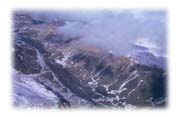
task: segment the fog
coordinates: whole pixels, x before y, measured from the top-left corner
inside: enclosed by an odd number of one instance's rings
[[[65,21],[65,25],[58,27],[58,33],[68,38],[79,37],[81,41],[86,43],[100,47],[105,49],[110,50],[115,54],[122,55],[127,55],[131,53],[136,50],[133,44],[138,40],[142,38],[147,40],[141,40],[145,42],[147,48],[154,47],[156,48],[152,51],[156,51],[160,55],[164,55],[166,52],[166,34],[167,36],[166,27],[166,11],[141,11],[139,10],[113,11],[104,10],[100,11],[81,11],[71,11],[51,12],[47,12],[43,14],[49,20],[61,20]],[[39,12],[33,15],[35,16],[39,16]]]

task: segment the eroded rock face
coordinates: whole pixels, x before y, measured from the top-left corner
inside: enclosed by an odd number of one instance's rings
[[[13,78],[14,100],[14,104],[18,106],[35,107],[93,107],[135,107],[152,106],[150,107],[159,106],[164,106],[166,103],[166,73],[164,70],[157,67],[152,67],[138,63],[133,58],[114,55],[105,50],[85,44],[77,39],[65,39],[60,35],[56,33],[56,26],[52,26],[52,23],[46,23],[46,21],[39,22],[29,16],[27,18],[26,14],[15,14],[15,26],[18,21],[18,30],[14,30],[14,65],[15,75]],[[29,24],[24,24],[24,20],[18,17],[24,17]],[[40,29],[43,27],[47,27],[47,29]]]

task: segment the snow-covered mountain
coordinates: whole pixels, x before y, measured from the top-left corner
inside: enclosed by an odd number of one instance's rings
[[[157,56],[156,54],[163,54],[162,51],[166,54],[164,50],[164,45],[160,46],[157,42],[161,42],[166,39],[161,39],[164,35],[164,27],[157,18],[153,20],[154,24],[146,24],[149,19],[145,16],[146,19],[140,20],[140,14],[135,17],[133,13],[129,13],[100,12],[96,13],[92,12],[88,16],[85,12],[77,14],[71,13],[65,14],[61,13],[56,15],[48,14],[25,12],[15,12],[13,21],[14,23],[13,37],[14,43],[13,92],[14,105],[25,107],[54,107],[58,108],[73,107],[90,107],[117,108],[115,107],[130,108],[149,106],[153,107],[160,106],[164,106],[167,100],[166,91],[166,87],[167,71],[165,67],[166,57]],[[160,23],[158,27],[162,27],[152,34],[152,32],[157,29],[151,29],[159,23]],[[147,30],[139,30],[143,28],[151,30],[149,33]]]

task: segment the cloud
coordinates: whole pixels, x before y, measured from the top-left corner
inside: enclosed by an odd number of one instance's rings
[[[158,46],[165,48],[161,45],[166,44],[166,29],[165,24],[166,23],[162,22],[162,15],[163,16],[160,11],[160,15],[150,12],[152,14],[148,14],[148,12],[140,12],[139,14],[136,12],[129,12],[127,11],[123,12],[101,11],[95,12],[87,11],[83,11],[79,12],[75,11],[76,12],[67,12],[65,16],[61,14],[65,20],[66,18],[66,23],[65,25],[58,28],[59,33],[62,34],[68,38],[69,37],[80,37],[80,40],[86,43],[100,47],[111,51],[116,54],[125,55],[129,53],[133,50],[133,47],[132,42],[142,37],[149,39],[149,43],[158,43]],[[161,17],[158,18],[158,16],[161,16]],[[165,20],[165,15],[164,18]]]

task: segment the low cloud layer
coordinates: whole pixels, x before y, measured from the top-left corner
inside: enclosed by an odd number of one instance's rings
[[[141,41],[146,41],[145,43],[148,49],[148,42],[152,46],[157,48],[153,51],[157,51],[160,55],[166,53],[166,11],[131,11],[71,11],[51,12],[47,12],[42,15],[46,16],[50,20],[61,20],[65,21],[65,25],[58,28],[58,32],[62,35],[68,38],[79,37],[81,41],[109,50],[110,50],[115,54],[123,55],[127,55],[135,50],[132,44],[142,39],[147,39]],[[39,16],[39,12],[33,15],[35,16]]]
[[[97,12],[93,12],[87,11],[89,12],[73,12],[67,13],[64,17],[66,20],[66,24],[63,26],[59,27],[59,33],[64,35],[68,37],[80,37],[80,39],[84,42],[104,48],[111,51],[116,54],[125,55],[132,52],[134,47],[132,44],[136,41],[141,38],[146,38],[148,42],[152,45],[156,46],[163,52],[166,42],[166,27],[165,16],[164,12],[113,12],[107,11]]]

